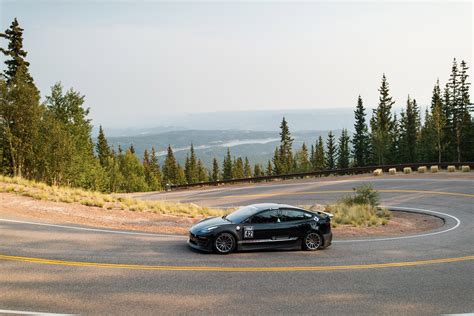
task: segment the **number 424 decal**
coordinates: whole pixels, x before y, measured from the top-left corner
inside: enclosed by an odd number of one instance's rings
[[[242,237],[247,238],[253,238],[254,234],[253,226],[244,226],[244,236]]]

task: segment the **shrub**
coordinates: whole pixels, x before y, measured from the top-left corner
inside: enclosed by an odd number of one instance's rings
[[[363,185],[352,189],[355,193],[354,195],[350,195],[342,198],[340,201],[350,206],[355,204],[360,205],[370,205],[374,207],[378,206],[379,199],[378,192],[373,189],[372,185],[368,184]]]
[[[431,173],[437,173],[439,170],[438,166],[431,166],[430,169]]]
[[[470,166],[466,165],[463,165],[461,168],[462,172],[470,172]]]
[[[390,168],[389,171],[390,176],[391,175],[395,175],[397,173],[396,168]]]
[[[427,171],[427,167],[425,166],[421,166],[417,168],[419,174],[420,173],[425,173]]]
[[[451,165],[447,167],[447,171],[450,172],[455,172],[456,171],[456,167]]]
[[[374,169],[373,175],[375,176],[379,176],[383,174],[383,170],[381,169],[376,169],[375,171]]]
[[[412,172],[412,168],[410,167],[405,167],[403,170],[404,174],[410,174]]]

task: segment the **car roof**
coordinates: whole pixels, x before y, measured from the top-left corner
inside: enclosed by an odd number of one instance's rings
[[[250,207],[255,209],[255,212],[264,211],[262,210],[276,209],[287,208],[303,210],[301,208],[285,204],[271,203],[259,203],[257,204],[248,205],[247,207],[251,208]]]

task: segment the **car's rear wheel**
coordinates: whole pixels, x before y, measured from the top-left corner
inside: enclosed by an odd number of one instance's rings
[[[311,251],[315,251],[322,248],[323,242],[323,240],[320,234],[314,231],[307,232],[303,239],[303,249],[306,250]]]
[[[215,238],[214,245],[214,249],[216,253],[223,254],[228,254],[232,252],[235,249],[236,243],[235,237],[232,234],[228,233],[221,233]]]

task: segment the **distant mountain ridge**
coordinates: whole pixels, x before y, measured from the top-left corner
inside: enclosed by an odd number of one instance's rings
[[[265,164],[273,155],[275,147],[279,145],[280,137],[278,131],[222,130],[182,130],[180,131],[171,131],[154,134],[146,134],[130,136],[114,137],[108,137],[109,144],[116,149],[120,146],[125,149],[133,145],[138,156],[142,157],[145,149],[150,149],[153,145],[158,153],[160,162],[163,162],[168,145],[171,145],[178,161],[183,164],[188,153],[190,145],[192,143],[199,158],[201,158],[206,166],[210,167],[213,158],[215,157],[221,162],[229,147],[233,156],[247,156],[252,164],[258,163]],[[325,140],[329,131],[297,131],[292,133],[294,140],[294,150],[299,149],[304,142],[309,148],[321,135]],[[340,135],[341,129],[333,130],[336,136]]]
[[[294,110],[243,111],[198,113],[164,116],[157,120],[153,126],[128,126],[124,128],[111,127],[103,126],[107,137],[120,137],[144,135],[154,135],[173,131],[194,130],[235,130],[258,131],[279,131],[280,122],[284,116],[288,122],[292,132],[300,131],[333,130],[352,127],[354,123],[354,108],[333,108],[332,109]],[[94,130],[94,136],[97,135],[98,125]]]

